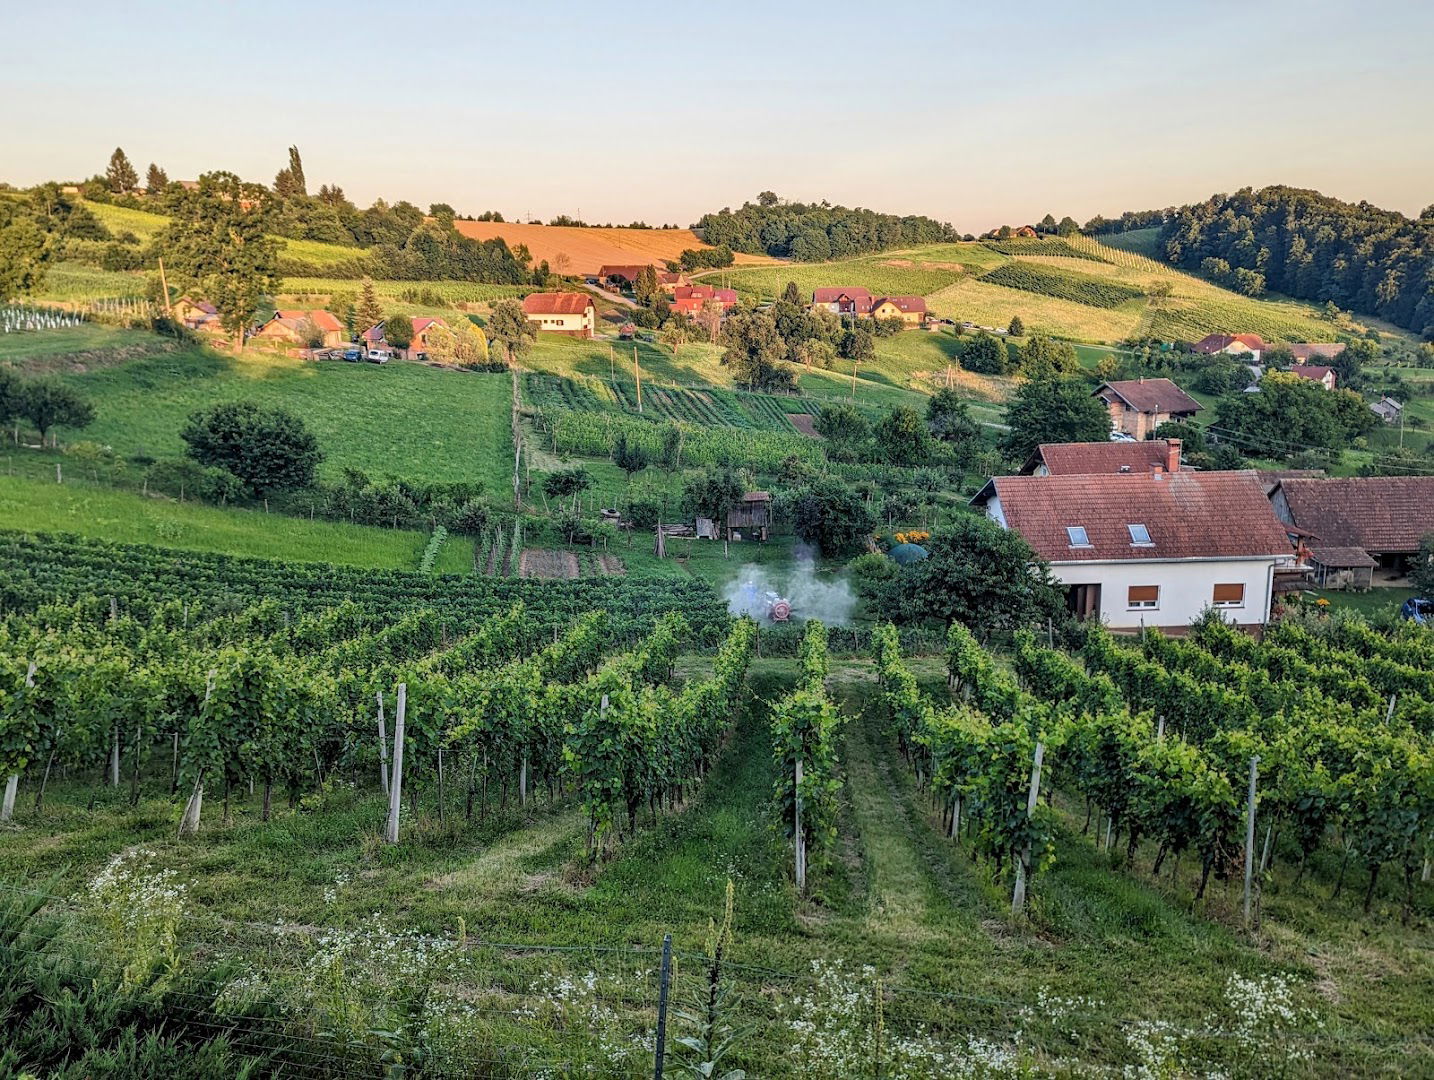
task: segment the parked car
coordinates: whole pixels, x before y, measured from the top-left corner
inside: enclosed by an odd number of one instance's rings
[[[1404,602],[1400,609],[1400,616],[1419,625],[1434,625],[1434,599],[1411,597]]]
[[[345,361],[350,362],[362,362],[364,359],[364,352],[361,348],[353,347],[342,350],[341,358]]]
[[[392,354],[390,350],[382,349],[371,349],[367,351],[366,358],[368,362],[380,364],[386,363],[392,358]]]
[[[585,278],[585,282],[587,285],[591,285],[595,286],[599,284],[599,280],[595,277],[590,276]]]
[[[1137,440],[1131,435],[1122,431],[1112,431],[1108,439],[1113,442],[1136,442]]]

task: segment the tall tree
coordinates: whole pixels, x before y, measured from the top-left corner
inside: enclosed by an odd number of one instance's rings
[[[650,264],[640,270],[634,283],[634,295],[638,302],[648,306],[652,305],[656,298],[662,295],[655,270]]]
[[[387,318],[383,324],[384,339],[390,347],[401,351],[409,348],[413,340],[413,324],[410,316],[396,314]]]
[[[163,192],[169,182],[166,171],[153,162],[148,167],[146,179],[146,192],[150,195],[157,195]]]
[[[802,296],[795,281],[789,281],[786,285],[782,295],[782,301],[798,307],[802,306]]]
[[[515,299],[507,299],[495,304],[487,322],[486,329],[489,340],[502,348],[506,360],[511,364],[515,357],[521,358],[531,349],[537,335],[537,326],[527,318],[521,302]]]
[[[117,147],[111,155],[105,174],[107,187],[113,194],[123,194],[131,192],[138,186],[138,175],[122,148]]]
[[[217,172],[201,176],[197,190],[183,193],[168,226],[159,237],[159,250],[167,258],[170,272],[181,290],[197,292],[217,308],[221,326],[234,337],[236,352],[242,351],[245,331],[264,296],[272,293],[278,285],[278,241],[268,234],[262,186],[244,183],[232,173]]]
[[[730,315],[722,332],[722,341],[727,346],[720,359],[721,364],[732,368],[734,380],[750,390],[788,389],[796,384],[791,368],[785,361],[787,347],[770,315],[764,312],[748,311]]]
[[[0,198],[0,304],[38,289],[43,283],[50,250],[46,231],[41,220],[25,205],[14,200]]]
[[[282,200],[306,196],[306,183],[301,160],[297,147],[291,146],[288,151],[289,165],[276,174],[273,187],[276,195]]]
[[[383,313],[372,279],[366,277],[363,280],[355,314],[356,326],[360,333],[365,332],[383,321]]]
[[[1006,416],[1009,429],[1001,440],[1001,449],[1011,461],[1023,461],[1038,444],[1045,442],[1083,442],[1108,440],[1111,429],[1110,418],[1105,406],[1091,394],[1090,388],[1084,381],[1057,376],[1045,376],[1027,380],[1021,385],[1007,409]]]

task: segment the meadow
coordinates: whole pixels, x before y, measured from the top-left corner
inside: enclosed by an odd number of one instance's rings
[[[492,494],[510,485],[512,449],[510,425],[511,380],[506,376],[442,370],[414,363],[377,365],[299,360],[250,347],[241,357],[192,347],[155,354],[123,365],[67,377],[94,403],[98,417],[82,437],[112,446],[123,457],[142,450],[154,456],[179,456],[184,447],[178,433],[192,411],[220,401],[248,400],[286,407],[313,429],[326,456],[320,474],[333,479],[348,465],[379,477],[390,475],[421,481],[479,481]]]
[[[428,538],[425,533],[316,521],[253,510],[221,508],[121,490],[88,482],[76,466],[67,462],[64,484],[25,475],[0,475],[0,528],[44,532],[66,532],[99,539],[299,562],[321,562],[379,568],[416,569]],[[434,572],[467,573],[473,569],[473,540],[451,534],[440,551]]]

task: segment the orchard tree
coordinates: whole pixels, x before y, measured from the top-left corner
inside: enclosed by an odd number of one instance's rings
[[[892,408],[874,427],[873,432],[877,449],[885,462],[901,465],[914,465],[924,463],[930,456],[929,433],[922,416],[914,409],[908,406],[898,406]]]
[[[955,445],[967,444],[979,440],[981,431],[979,423],[972,417],[966,403],[960,399],[954,390],[942,388],[928,400],[926,415],[926,425],[932,437],[944,443]]]
[[[521,358],[531,349],[537,335],[537,326],[527,318],[521,302],[515,299],[508,299],[496,303],[488,320],[486,329],[489,340],[503,349],[506,360],[511,363],[515,357]]]
[[[726,348],[720,359],[721,364],[733,368],[733,380],[750,390],[791,389],[795,384],[793,373],[786,362],[787,346],[781,336],[771,315],[764,312],[746,311],[729,316],[721,335]]]
[[[846,403],[824,404],[813,425],[815,430],[835,448],[854,450],[870,439],[872,432],[871,425],[865,416],[853,405]]]
[[[963,344],[959,362],[967,370],[983,374],[994,375],[1008,374],[1012,369],[1010,353],[1006,343],[988,332],[980,331]]]
[[[614,462],[624,473],[629,486],[633,475],[647,468],[650,463],[650,458],[646,450],[639,443],[629,442],[625,433],[620,433],[615,442],[612,457]]]
[[[578,502],[582,494],[593,486],[593,478],[583,466],[579,465],[549,473],[543,479],[542,488],[545,495],[556,500],[566,499],[570,500],[569,513],[576,515],[578,511]]]
[[[269,221],[264,209],[264,189],[259,185],[245,183],[232,173],[216,172],[201,176],[197,190],[180,194],[169,226],[159,235],[158,248],[167,258],[171,274],[181,291],[199,293],[217,308],[222,327],[234,337],[236,352],[242,351],[245,331],[261,301],[278,287],[278,241],[268,234]]]
[[[1104,405],[1091,394],[1089,386],[1080,380],[1058,376],[1044,376],[1027,380],[1018,389],[1006,412],[1009,429],[1001,440],[1001,449],[1011,461],[1022,461],[1040,444],[1046,442],[1083,442],[1108,440],[1111,429],[1109,413]]]
[[[224,469],[238,477],[255,494],[263,497],[275,491],[306,487],[312,484],[323,455],[314,436],[297,416],[282,408],[241,401],[217,404],[193,413],[179,435],[186,444],[186,454],[201,465]]]
[[[112,194],[126,194],[136,190],[139,180],[138,175],[122,148],[117,147],[111,155],[105,174],[106,185]]]
[[[1079,370],[1079,362],[1073,346],[1068,342],[1056,340],[1040,332],[1031,335],[1022,349],[1022,371],[1029,379],[1047,375],[1073,373]]]
[[[95,411],[91,403],[68,385],[53,377],[44,377],[21,384],[18,395],[18,414],[28,420],[40,435],[42,446],[48,432],[55,427],[84,428],[94,421]]]
[[[385,340],[390,347],[400,351],[407,350],[413,342],[413,326],[411,317],[400,315],[393,315],[385,320],[383,326],[383,335]]]
[[[683,479],[682,504],[684,510],[695,517],[705,517],[719,523],[725,522],[729,512],[741,499],[746,489],[739,475],[733,469],[723,467],[691,472]]]
[[[802,542],[816,546],[824,556],[837,557],[853,554],[861,550],[875,526],[875,519],[869,506],[854,488],[831,476],[818,476],[803,488],[784,496],[782,503],[783,514],[791,520],[794,533]]]

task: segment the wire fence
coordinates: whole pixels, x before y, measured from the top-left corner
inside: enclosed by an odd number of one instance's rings
[[[703,1012],[713,1000],[712,959],[698,952],[664,950],[661,943],[612,947],[488,941],[474,934],[426,935],[390,930],[379,915],[356,929],[237,921],[194,909],[175,918],[170,939],[139,918],[96,910],[93,896],[66,897],[0,883],[0,951],[12,972],[29,962],[77,986],[121,986],[127,979],[162,1001],[169,1026],[197,1039],[222,1037],[233,1050],[295,1076],[610,1077],[678,1076],[699,1059],[691,1043],[738,1033],[721,1069],[746,1068],[748,1076],[906,1077],[1107,1071],[1171,1061],[1213,1063],[1233,1075],[1419,1074],[1434,1071],[1434,1039],[1422,1031],[1373,1031],[1327,1022],[1292,1004],[1286,984],[1250,984],[1225,1014],[1179,1023],[1121,1014],[1099,1000],[1042,991],[1033,999],[937,990],[891,979],[869,966],[818,960],[799,972],[731,962],[721,964],[715,1024],[707,1029]],[[40,921],[16,933],[16,911],[40,907]]]

